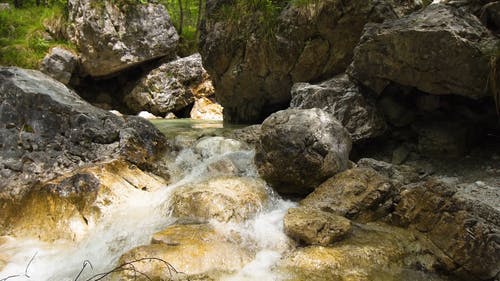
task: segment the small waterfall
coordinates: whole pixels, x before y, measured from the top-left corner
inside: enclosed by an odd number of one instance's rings
[[[112,202],[104,216],[94,226],[91,233],[77,244],[67,240],[48,243],[35,240],[27,240],[8,238],[6,242],[0,245],[0,260],[5,259],[7,264],[0,273],[0,278],[26,273],[30,278],[25,277],[13,278],[9,280],[65,281],[74,280],[86,260],[92,264],[93,270],[88,265],[78,280],[85,280],[97,273],[105,272],[116,266],[121,255],[135,247],[149,244],[153,234],[163,229],[176,221],[169,214],[171,194],[177,187],[212,177],[219,173],[211,168],[212,164],[229,160],[239,176],[256,177],[257,172],[253,162],[254,152],[237,141],[220,137],[212,137],[195,142],[194,146],[186,148],[165,163],[172,172],[173,183],[162,189],[148,192],[132,189],[122,194],[116,202]],[[257,253],[254,260],[243,268],[235,275],[227,277],[227,281],[246,280],[280,280],[271,273],[272,267],[289,247],[289,242],[282,229],[282,219],[288,208],[293,207],[294,203],[282,200],[269,189],[271,200],[267,208],[248,221],[241,223],[223,223],[212,221],[213,226],[222,234],[233,231],[239,233],[247,247],[251,247]]]

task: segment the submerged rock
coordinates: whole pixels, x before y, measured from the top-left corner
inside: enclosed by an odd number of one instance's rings
[[[208,275],[223,272],[230,272],[238,270],[251,261],[253,254],[243,248],[237,243],[231,241],[219,234],[209,224],[199,224],[195,225],[176,225],[170,226],[164,230],[155,234],[152,239],[152,244],[135,248],[122,256],[120,260],[121,263],[147,258],[155,258],[134,263],[135,270],[145,274],[152,280],[184,280],[185,277],[188,280],[211,280],[209,276],[203,277],[199,275],[206,274]],[[136,278],[134,271],[130,270],[125,270],[114,274],[113,280],[142,280]],[[168,262],[176,271],[183,273],[178,274],[168,269],[168,265],[164,262]]]
[[[78,56],[73,52],[60,47],[53,47],[50,51],[45,57],[42,61],[40,66],[40,70],[44,73],[64,84],[68,85],[77,66],[78,62]]]
[[[202,65],[201,57],[198,53],[190,56],[166,63],[151,71],[143,77],[129,94],[125,96],[124,100],[128,107],[135,111],[140,111],[145,110],[159,116],[164,116],[170,112],[175,112],[181,110],[195,102],[196,94],[203,96],[211,94],[202,90],[203,86],[208,81],[208,75]]]
[[[0,129],[0,136],[2,140],[0,147],[0,198],[22,197],[35,184],[54,178],[86,164],[120,158],[142,167],[150,167],[159,154],[166,149],[166,139],[153,125],[141,118],[128,116],[120,117],[101,109],[92,106],[62,84],[37,71],[14,68],[0,67]]]
[[[103,1],[91,0],[68,0],[69,22],[68,32],[70,40],[78,49],[81,55],[82,68],[84,72],[92,76],[107,76],[146,61],[160,57],[175,58],[179,37],[164,6],[160,4],[149,3],[145,4],[126,4],[118,5],[108,0]]]
[[[498,194],[493,195],[496,200],[491,201],[491,194],[487,193],[488,199],[484,200],[480,188],[473,192],[462,192],[458,188],[436,180],[427,181],[406,186],[396,207],[393,217],[394,222],[403,226],[408,226],[423,233],[444,253],[453,261],[446,269],[468,278],[477,278],[481,280],[489,280],[499,276],[500,270],[500,217],[499,208],[500,204]]]
[[[386,125],[382,115],[376,109],[374,101],[364,96],[361,87],[344,74],[335,77],[319,84],[299,83],[294,84],[291,91],[292,97],[291,108],[298,108],[302,109],[315,108],[320,108],[332,114],[349,132],[354,142],[378,136],[385,132]]]
[[[395,194],[395,190],[387,178],[382,176],[372,169],[366,168],[353,168],[338,174],[325,182],[300,202],[301,206],[318,209],[336,214],[360,221],[371,221],[386,216],[389,212],[392,206],[392,200]]]
[[[363,0],[345,1],[336,0],[284,5],[274,2],[272,11],[256,8],[262,6],[247,4],[243,1],[229,1],[216,0],[207,2],[207,17],[201,33],[200,51],[204,60],[204,64],[213,80],[217,90],[217,99],[224,108],[224,115],[226,121],[246,123],[260,121],[279,109],[286,108],[290,100],[290,90],[293,83],[324,79],[344,71],[351,61],[354,48],[359,40],[364,25],[368,22],[381,22],[385,19],[397,17],[388,1],[367,1]],[[233,19],[231,11],[238,15],[238,20]]]
[[[490,73],[490,64],[491,54],[497,40],[481,23],[475,16],[463,10],[440,4],[432,4],[422,10],[397,20],[388,20],[380,24],[368,24],[365,28],[359,44],[355,49],[354,60],[350,69],[350,74],[355,78],[376,92],[380,94],[391,81],[403,85],[415,87],[424,92],[437,95],[448,94],[455,94],[473,98],[478,98],[488,96],[487,89]]]
[[[327,113],[320,109],[290,109],[274,113],[264,121],[261,128],[260,143],[257,148],[256,157],[256,162],[260,175],[280,193],[293,194],[307,194],[314,190],[320,183],[339,172],[345,170],[348,165],[348,158],[351,147],[351,140],[348,131]]]
[[[285,233],[292,238],[307,245],[328,245],[340,240],[350,233],[351,229],[351,222],[347,219],[343,217],[316,209],[300,207],[289,209],[284,219],[284,225]]]
[[[184,186],[177,189],[173,195],[171,203],[173,216],[183,218],[189,218],[209,220],[214,219],[223,222],[240,222],[247,219],[262,209],[267,204],[268,198],[265,183],[260,180],[252,178],[236,177],[216,177],[194,184]]]

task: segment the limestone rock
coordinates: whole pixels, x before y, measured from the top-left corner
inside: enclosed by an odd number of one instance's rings
[[[324,211],[331,212],[351,219],[355,219],[361,221],[370,221],[384,216],[388,214],[389,209],[392,205],[392,196],[394,196],[395,191],[388,179],[382,176],[373,170],[368,168],[354,168],[336,175],[322,184],[313,192],[300,202],[301,206],[320,209]]]
[[[194,88],[201,87],[200,85],[206,83],[208,76],[201,63],[201,58],[199,54],[195,54],[190,56],[166,63],[151,71],[143,77],[129,94],[124,98],[125,102],[129,108],[135,111],[140,111],[145,110],[159,116],[165,116],[167,113],[181,110],[194,102],[195,98],[193,91]],[[197,93],[201,92],[200,89]]]
[[[500,1],[496,1],[486,5],[481,9],[480,18],[483,24],[493,31],[498,33],[500,30]]]
[[[286,276],[290,276],[290,280],[302,280],[321,281],[325,280],[342,281],[360,280],[364,281],[375,280],[395,281],[404,280],[444,280],[438,278],[434,279],[432,275],[428,273],[416,278],[411,275],[419,273],[405,268],[417,265],[421,268],[430,268],[440,263],[426,253],[427,243],[406,230],[390,227],[380,224],[370,224],[365,226],[361,225],[353,229],[353,234],[346,239],[328,247],[316,245],[303,248],[299,248],[285,256],[281,261],[278,267]]]
[[[206,120],[223,121],[223,110],[222,106],[212,99],[207,98],[203,97],[196,100],[191,111],[190,116],[192,119],[201,120]]]
[[[418,170],[412,166],[406,165],[397,165],[369,158],[361,158],[357,163],[358,167],[363,168],[370,168],[378,172],[379,174],[384,176],[391,180],[392,184],[397,187],[398,187],[419,181],[421,180],[421,176]]]
[[[306,244],[307,245],[328,245],[344,238],[351,230],[351,222],[343,217],[316,209],[306,208],[303,207],[299,208],[290,208],[284,218],[284,223],[285,233],[290,237]]]
[[[252,125],[239,129],[233,130],[230,135],[230,137],[237,139],[246,143],[255,146],[256,144],[257,146],[260,141],[261,136],[262,132],[260,124],[256,125]]]
[[[452,186],[436,180],[431,180],[424,182],[408,185],[401,194],[401,198],[393,215],[394,219],[399,225],[408,226],[422,232],[441,250],[452,259],[454,263],[452,267],[447,269],[465,277],[487,280],[497,277],[500,271],[500,219],[498,193],[495,197],[496,204],[492,205],[485,200],[481,200],[481,192],[471,193],[461,192],[456,186]]]
[[[256,154],[256,162],[260,175],[280,193],[295,194],[307,194],[314,190],[320,183],[339,172],[345,170],[348,165],[348,158],[351,147],[351,141],[348,131],[327,113],[320,109],[313,109],[290,109],[274,113],[262,123],[260,141]]]
[[[166,149],[166,139],[153,125],[141,118],[128,116],[120,117],[104,110],[93,107],[64,85],[37,71],[5,67],[0,67],[0,129],[0,137],[2,141],[0,147],[0,198],[22,197],[36,183],[44,182],[86,164],[121,158],[142,167],[150,167],[161,152]]]
[[[286,108],[290,101],[290,90],[294,82],[316,81],[343,72],[352,60],[353,50],[359,40],[364,25],[368,22],[381,22],[385,19],[397,17],[388,1],[367,1],[363,0],[345,1],[338,0],[313,2],[309,4],[276,5],[276,14],[269,15],[264,11],[249,5],[238,6],[235,1],[213,0],[207,2],[207,18],[201,32],[200,51],[204,60],[204,64],[217,89],[216,97],[224,108],[225,121],[248,123],[262,120],[275,111]],[[229,11],[235,11],[239,16],[237,21],[227,15]]]
[[[432,4],[422,10],[397,20],[388,20],[381,24],[368,24],[365,28],[359,44],[354,51],[354,59],[350,69],[350,74],[365,85],[380,94],[390,81],[403,85],[415,87],[424,92],[437,95],[450,94],[455,94],[473,98],[487,97],[486,87],[490,71],[490,55],[497,40],[481,23],[475,16],[465,11],[441,4]]]
[[[44,73],[64,84],[68,85],[74,72],[78,62],[78,58],[77,55],[70,51],[59,47],[53,47],[50,51],[45,57],[42,61],[40,66],[40,70]]]
[[[206,219],[204,220],[215,219],[222,222],[240,222],[245,220],[259,211],[266,205],[268,198],[266,191],[265,183],[259,180],[253,178],[235,177],[216,177],[194,184],[183,186],[176,190],[172,198],[172,215],[178,217],[183,218]]]
[[[209,274],[215,272],[229,272],[237,270],[252,260],[252,253],[245,250],[236,243],[231,241],[219,234],[210,226],[206,224],[200,224],[198,225],[173,225],[158,233],[153,236],[151,245],[141,246],[133,249],[121,257],[120,262],[124,262],[146,258],[154,257],[169,262],[177,271],[182,272],[184,276],[190,277],[194,275]],[[173,277],[175,281],[183,277],[181,276],[170,276],[166,264],[157,260],[146,260],[134,264],[136,270],[145,274],[154,280],[169,280]],[[115,274],[113,280],[136,280],[134,276],[134,272],[130,270],[125,270]],[[213,280],[211,279],[196,279],[188,278],[188,280]]]
[[[5,204],[0,207],[5,220],[0,222],[1,227],[0,235],[7,235],[19,238],[38,239],[44,241],[54,241],[62,239],[78,241],[87,236],[103,216],[109,213],[113,207],[121,198],[152,190],[157,190],[162,188],[168,183],[159,177],[143,171],[127,162],[120,160],[116,160],[111,162],[80,169],[31,189],[23,199],[9,204]]]
[[[374,105],[374,101],[363,95],[361,87],[360,87],[346,75],[340,75],[319,84],[299,83],[294,84],[291,91],[292,96],[291,107],[303,109],[314,108],[320,108],[333,115],[349,132],[354,142],[378,136],[382,134],[386,127],[385,121]]]
[[[127,68],[152,59],[165,56],[171,58],[175,57],[179,37],[164,6],[160,4],[149,3],[145,4],[130,4],[118,5],[108,0],[103,1],[97,0],[68,0],[69,22],[68,33],[71,41],[78,49],[81,55],[83,71],[92,76],[104,76],[111,75]]]

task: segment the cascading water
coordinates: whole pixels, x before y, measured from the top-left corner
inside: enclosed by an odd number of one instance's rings
[[[0,279],[21,274],[8,280],[35,280],[39,281],[50,280],[58,281],[75,280],[86,260],[93,265],[85,268],[77,280],[86,280],[97,273],[105,272],[116,266],[121,255],[136,246],[149,244],[153,234],[173,223],[176,219],[169,215],[171,194],[180,186],[216,176],[218,174],[209,168],[211,164],[223,160],[232,162],[240,176],[256,177],[257,173],[253,161],[254,152],[236,141],[219,137],[215,137],[196,142],[194,146],[181,151],[167,163],[172,173],[172,184],[162,189],[149,192],[134,189],[128,190],[113,202],[105,214],[92,229],[91,233],[77,243],[66,241],[58,241],[50,243],[33,240],[23,240],[10,238],[0,245],[0,257],[8,262],[0,273]],[[280,280],[279,276],[272,272],[272,267],[289,247],[289,241],[283,232],[282,221],[287,209],[295,205],[294,203],[282,200],[269,189],[270,202],[265,209],[249,220],[242,223],[223,223],[214,221],[210,222],[220,234],[238,233],[247,247],[251,247],[256,252],[255,259],[233,275],[223,278],[228,281],[253,280]],[[73,226],[71,230],[78,230],[78,226]]]

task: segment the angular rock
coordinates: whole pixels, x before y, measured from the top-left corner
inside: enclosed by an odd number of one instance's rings
[[[395,191],[388,179],[382,176],[372,169],[366,168],[354,168],[343,172],[329,179],[321,185],[304,199],[300,202],[301,206],[318,209],[336,214],[360,221],[371,221],[386,216],[389,212],[392,205],[392,200],[395,194]]]
[[[20,200],[11,204],[0,205],[0,209],[4,220],[0,220],[0,235],[9,235],[17,238],[32,239],[38,239],[44,241],[54,241],[62,239],[78,241],[87,236],[104,216],[109,214],[113,209],[114,204],[121,198],[133,196],[149,190],[157,190],[162,188],[168,183],[159,177],[143,171],[127,162],[120,160],[116,160],[108,163],[95,165],[91,167],[78,169],[73,172],[33,188]]]
[[[223,222],[240,222],[247,219],[262,209],[267,203],[268,197],[266,190],[265,183],[259,180],[253,178],[235,177],[216,177],[194,184],[181,187],[174,192],[172,199],[172,215],[181,218],[203,219],[206,220],[214,219]]]
[[[290,100],[290,90],[294,82],[303,82],[324,79],[344,71],[352,59],[353,50],[359,40],[364,25],[368,22],[381,22],[385,19],[397,17],[388,1],[367,1],[363,0],[345,1],[323,1],[306,4],[277,5],[271,12],[241,1],[207,0],[207,18],[201,34],[200,51],[204,60],[204,65],[212,78],[217,89],[216,97],[224,108],[225,121],[248,123],[262,120],[275,111],[286,108]],[[238,15],[238,21],[231,17],[231,11]]]
[[[329,245],[344,238],[351,230],[351,222],[346,218],[330,213],[315,209],[300,207],[302,208],[292,208],[287,211],[284,220],[285,233],[292,238],[307,245]]]
[[[173,225],[158,233],[153,236],[151,245],[141,246],[131,250],[121,257],[120,263],[139,259],[152,257],[166,261],[178,271],[183,273],[178,276],[170,276],[170,272],[165,264],[159,260],[146,260],[133,264],[136,270],[145,274],[154,280],[185,280],[177,278],[189,277],[187,280],[215,280],[210,278],[206,279],[192,275],[208,274],[216,272],[231,272],[239,269],[252,260],[252,253],[244,249],[236,243],[229,240],[215,231],[212,227],[207,224],[200,224],[196,225]],[[113,275],[113,280],[136,280],[133,270],[119,271]],[[191,276],[196,277],[192,279]]]
[[[85,73],[95,77],[111,75],[125,69],[149,60],[160,57],[175,58],[179,37],[166,10],[163,5],[150,3],[144,4],[123,4],[119,5],[109,0],[102,1],[94,0],[68,0],[69,22],[68,33],[71,41],[78,49],[81,55],[82,67]]]
[[[499,276],[500,268],[500,213],[499,208],[500,204],[498,193],[495,197],[496,204],[480,199],[482,198],[480,189],[473,193],[463,192],[455,186],[449,185],[437,180],[431,180],[424,182],[408,185],[401,194],[401,198],[392,217],[396,223],[403,226],[408,226],[423,233],[442,251],[454,262],[448,270],[469,278],[477,278],[481,280],[489,280]]]
[[[485,97],[489,95],[486,90],[490,73],[490,56],[497,40],[481,23],[475,16],[463,10],[440,4],[432,4],[422,10],[397,20],[388,20],[381,24],[368,24],[365,28],[359,44],[354,51],[354,58],[349,74],[376,92],[380,94],[391,81],[403,85],[415,87],[424,92],[437,95],[450,94],[455,94],[473,98]]]
[[[327,113],[320,109],[290,109],[274,113],[262,123],[260,139],[260,144],[257,148],[256,157],[256,163],[260,175],[280,193],[291,194],[307,194],[314,190],[320,183],[339,172],[347,169],[349,153],[351,148],[351,141],[348,131]]]
[[[198,120],[204,120],[223,121],[223,110],[222,106],[212,99],[207,98],[203,97],[196,100],[190,113],[190,118]]]
[[[375,137],[380,135],[385,131],[386,127],[385,121],[376,108],[373,100],[369,99],[362,94],[362,89],[346,75],[340,75],[319,84],[299,83],[294,84],[291,91],[292,97],[290,107],[303,109],[314,108],[320,108],[333,115],[349,132],[354,142]]]
[[[431,246],[424,239],[418,238],[409,231],[380,224],[369,224],[355,227],[352,234],[346,239],[328,247],[322,246],[313,246],[298,248],[282,258],[277,268],[292,280],[302,280],[321,281],[326,280],[339,281],[358,280],[362,281],[377,280],[391,281],[410,280],[427,280],[437,281],[444,280],[430,273],[419,272],[410,268],[418,268],[431,271],[434,266],[439,266],[440,262],[427,253],[427,246]]]
[[[148,111],[159,116],[164,116],[170,112],[175,112],[181,110],[194,102],[195,98],[193,89],[201,87],[208,80],[208,76],[201,63],[201,57],[198,53],[193,55],[163,64],[159,67],[151,71],[141,79],[131,92],[127,95],[124,100],[128,107],[134,111]],[[202,92],[200,89],[197,93]]]
[[[391,180],[392,184],[397,187],[420,181],[422,176],[417,169],[411,166],[407,165],[397,165],[373,159],[369,158],[361,158],[357,163],[358,167],[363,168],[370,168],[376,171],[380,174],[386,177]]]
[[[40,67],[40,71],[46,74],[64,84],[68,85],[74,72],[78,62],[78,56],[73,52],[60,47],[53,47],[50,51],[45,57],[42,61]]]
[[[166,139],[153,125],[141,118],[135,117],[120,117],[92,106],[62,84],[37,71],[16,68],[0,67],[0,129],[0,178],[0,198],[22,197],[34,184],[46,181],[86,164],[120,158],[142,167],[150,167],[159,154],[166,149]]]

